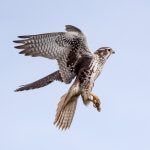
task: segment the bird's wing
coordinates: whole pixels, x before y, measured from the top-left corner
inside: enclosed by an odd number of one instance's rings
[[[55,80],[61,81],[62,83],[62,79],[60,74],[59,71],[56,71],[50,74],[45,77],[43,77],[43,78],[36,81],[35,82],[24,85],[23,85],[17,89],[16,88],[15,92],[27,90],[40,88],[45,86],[51,83]]]
[[[77,62],[79,58],[83,55],[92,55],[88,48],[86,39],[84,35],[81,31],[81,30],[75,27],[70,25],[66,25],[66,31],[68,32],[58,32],[35,35],[31,35],[21,36],[18,37],[22,39],[20,40],[13,41],[16,43],[22,44],[14,48],[21,49],[20,54],[23,54],[27,56],[29,55],[34,57],[39,56],[45,57],[51,59],[56,59],[58,62],[59,67],[62,78],[65,83],[70,83],[71,81],[75,76],[74,69]]]
[[[61,101],[58,104],[58,105],[55,118],[54,124],[63,130],[64,129],[65,129],[69,128],[71,124],[75,113],[77,102],[77,100],[79,96],[76,96],[72,97],[65,107],[63,107],[65,102],[65,99],[67,94],[65,94],[61,97]]]

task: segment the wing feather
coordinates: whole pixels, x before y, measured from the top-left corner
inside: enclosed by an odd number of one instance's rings
[[[29,35],[17,36],[22,40],[17,40],[13,42],[20,44],[22,44],[14,47],[20,50],[19,54],[23,54],[26,56],[31,56],[35,57],[39,56],[51,59],[56,59],[58,62],[59,67],[62,78],[64,83],[70,83],[71,81],[75,76],[75,72],[74,70],[77,63],[79,59],[82,55],[91,55],[91,53],[88,48],[87,44],[86,39],[81,30],[76,27],[70,25],[66,25],[66,31],[68,32],[57,32],[49,33],[34,35]]]
[[[62,83],[62,79],[60,74],[59,71],[56,71],[47,76],[42,78],[43,79],[40,79],[32,83],[27,84],[22,86],[19,88],[15,90],[15,92],[27,90],[35,89],[43,87],[51,83],[55,80],[61,81]]]

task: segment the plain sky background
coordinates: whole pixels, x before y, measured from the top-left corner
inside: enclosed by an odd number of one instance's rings
[[[144,0],[73,0],[0,0],[0,50],[1,54],[0,61],[0,130],[0,150],[58,150],[62,149],[81,150],[89,150],[93,149],[104,150],[150,150],[150,0]],[[56,62],[43,58],[37,58],[27,57],[18,54],[18,50],[14,49],[14,44],[12,41],[17,39],[17,35],[35,34],[58,31],[63,31],[66,24],[74,25],[80,28],[86,34],[89,47],[93,52],[101,46],[108,46],[113,48],[117,53],[111,56],[107,62],[100,77],[97,80],[93,92],[101,98],[102,106],[102,112],[98,113],[92,105],[85,107],[80,98],[71,128],[65,131],[58,130],[53,124],[56,108],[60,97],[67,91],[70,86],[65,84],[56,82],[46,87],[36,90],[25,92],[15,93],[14,90],[20,85],[34,81],[54,71],[58,68]]]

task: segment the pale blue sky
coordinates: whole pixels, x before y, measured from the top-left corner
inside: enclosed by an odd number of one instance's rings
[[[0,48],[1,52],[0,67],[1,76],[0,95],[0,150],[47,150],[54,149],[89,150],[93,149],[110,150],[150,150],[150,57],[150,1],[146,0],[95,0],[91,1],[83,0],[22,0],[0,0]],[[97,112],[92,105],[85,107],[80,99],[78,104],[76,113],[70,130],[61,132],[53,124],[55,112],[60,96],[64,94],[70,86],[56,82],[46,87],[36,90],[18,93],[12,91],[20,85],[31,82],[44,76],[56,70],[57,68],[56,62],[47,59],[27,57],[19,55],[12,42],[18,35],[33,34],[58,31],[64,31],[65,24],[72,24],[82,29],[87,36],[89,46],[92,52],[102,46],[111,46],[117,53],[110,57],[104,68],[103,72],[96,82],[93,91],[101,98],[102,106],[102,112]]]

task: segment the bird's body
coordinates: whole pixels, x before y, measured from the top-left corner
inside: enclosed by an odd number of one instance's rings
[[[81,30],[71,25],[66,25],[66,32],[58,32],[45,34],[24,36],[19,36],[24,40],[13,41],[16,43],[20,43],[24,45],[16,46],[16,48],[20,49],[24,49],[19,53],[22,54],[29,55],[34,57],[39,56],[45,57],[51,59],[56,59],[59,66],[59,70],[39,80],[29,84],[22,86],[15,91],[20,91],[38,88],[45,86],[52,82],[56,80],[63,82],[67,84],[71,82],[75,77],[75,80],[68,92],[61,97],[61,101],[59,102],[55,119],[54,123],[55,123],[61,128],[69,128],[71,124],[73,118],[77,103],[77,99],[81,94],[84,104],[88,104],[91,100],[95,106],[100,112],[100,102],[97,96],[92,93],[92,89],[95,81],[101,72],[104,65],[109,56],[113,53],[112,49],[108,47],[103,47],[97,50],[94,54],[89,51],[85,37]]]

